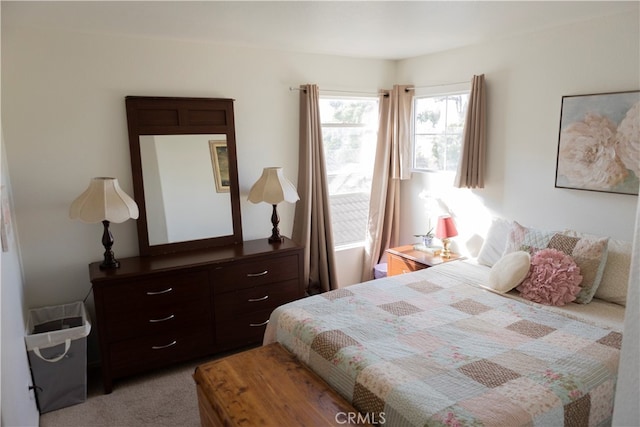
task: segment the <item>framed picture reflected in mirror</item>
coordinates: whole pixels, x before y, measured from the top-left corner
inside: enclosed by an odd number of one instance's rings
[[[226,142],[216,141],[209,141],[209,144],[212,162],[215,182],[217,192],[229,192],[230,190],[229,165],[227,147]]]

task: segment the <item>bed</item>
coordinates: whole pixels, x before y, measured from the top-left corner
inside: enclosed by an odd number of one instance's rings
[[[610,250],[599,268],[600,291],[592,290],[589,303],[572,303],[559,307],[543,305],[521,298],[519,291],[499,292],[487,285],[500,257],[496,256],[493,265],[480,264],[477,259],[457,261],[403,275],[374,280],[296,301],[280,307],[273,312],[265,336],[265,344],[278,342],[362,413],[383,421],[385,426],[496,426],[609,425],[611,421],[624,318],[624,293],[630,257],[630,244],[618,241],[617,252]]]

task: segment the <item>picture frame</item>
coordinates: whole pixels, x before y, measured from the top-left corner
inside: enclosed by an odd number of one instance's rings
[[[209,145],[212,162],[216,191],[220,193],[226,192],[230,192],[229,160],[226,142],[210,140]]]
[[[555,187],[573,189],[633,195],[638,195],[640,184],[640,145],[638,128],[640,130],[640,90],[582,95],[571,95],[562,97],[556,169]]]

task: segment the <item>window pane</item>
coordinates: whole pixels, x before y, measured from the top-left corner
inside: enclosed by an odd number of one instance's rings
[[[323,139],[329,189],[330,195],[354,192],[370,191],[376,143],[376,134],[366,129],[358,128],[332,128],[323,128]]]
[[[434,97],[430,98],[417,98],[415,110],[416,117],[416,133],[424,133],[443,132],[446,125],[446,98]]]
[[[335,246],[360,243],[364,241],[367,221],[377,135],[378,104],[376,98],[347,99],[343,98],[320,98],[320,104],[324,150],[328,182],[332,224]]]
[[[462,139],[457,137],[448,137],[445,150],[446,150],[446,162],[443,170],[455,172],[457,170],[457,166],[459,162],[461,151],[462,143]]]
[[[468,94],[461,95],[449,96],[447,106],[447,132],[462,133],[465,120],[465,114],[468,102]]]
[[[414,98],[414,168],[423,170],[456,171],[460,157],[462,136],[469,95],[466,93],[453,95]]]
[[[416,135],[415,146],[415,167],[423,169],[432,169],[441,170],[444,163],[444,154],[445,138],[441,135]]]
[[[338,99],[320,98],[320,112],[323,125],[330,124],[367,124],[377,121],[377,100],[372,101],[356,99]]]

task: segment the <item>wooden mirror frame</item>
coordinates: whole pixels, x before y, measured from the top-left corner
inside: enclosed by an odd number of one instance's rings
[[[146,97],[134,96],[127,96],[125,100],[126,105],[134,194],[134,198],[140,210],[140,216],[137,222],[137,229],[140,255],[157,255],[242,243],[242,232],[235,132],[234,124],[233,99],[211,98]],[[140,144],[140,135],[185,135],[189,134],[225,134],[229,164],[230,194],[233,234],[173,243],[150,245],[148,231],[148,214],[146,210]]]

